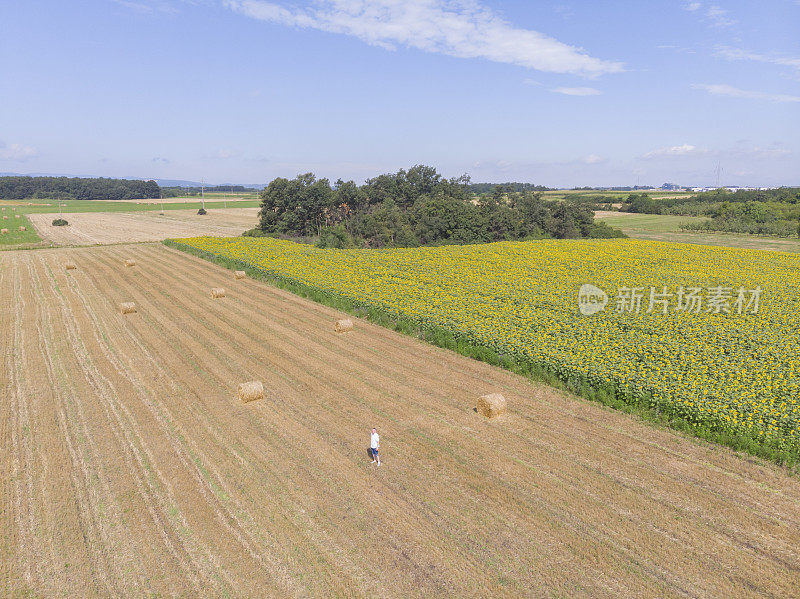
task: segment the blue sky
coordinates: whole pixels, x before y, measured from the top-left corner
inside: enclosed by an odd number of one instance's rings
[[[714,184],[719,162],[724,185],[800,185],[800,0],[689,2],[624,1],[356,0],[29,0],[0,4],[0,172],[38,172],[255,183],[309,171],[331,178],[362,179],[419,163],[432,164],[449,177],[469,173],[475,181],[526,181],[553,186],[659,184],[667,181],[695,185]]]

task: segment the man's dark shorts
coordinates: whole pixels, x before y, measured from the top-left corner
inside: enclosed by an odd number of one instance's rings
[[[370,448],[370,451],[373,457],[373,458],[377,458],[379,453],[379,450],[375,448]]]

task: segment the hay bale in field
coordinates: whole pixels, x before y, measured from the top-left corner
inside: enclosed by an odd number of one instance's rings
[[[220,298],[224,298],[226,295],[225,289],[223,288],[212,288],[211,291],[211,297],[215,299]]]
[[[15,215],[15,218],[21,218],[21,215]]]
[[[20,226],[19,229],[21,231],[26,231],[26,227],[24,226]]]
[[[136,313],[137,311],[135,303],[131,302],[124,302],[119,304],[119,307],[122,314],[127,314]]]
[[[235,271],[234,275],[237,280],[246,278],[246,274],[245,271]]]
[[[354,326],[352,319],[340,319],[335,322],[335,331],[338,333],[345,332],[353,330]]]
[[[507,403],[505,398],[500,394],[496,393],[492,393],[479,398],[475,409],[480,414],[488,418],[492,418],[498,416],[506,411],[506,407]]]
[[[74,262],[66,262],[64,265],[66,270],[73,270],[78,268]]]
[[[8,218],[8,216],[4,215],[3,218],[3,220],[7,220]]]
[[[126,259],[124,264],[125,264],[126,267],[132,267],[136,265],[136,261],[132,259]]]
[[[0,234],[8,234],[9,230],[7,228],[4,228],[0,229]]]
[[[256,400],[263,399],[264,395],[264,391],[263,384],[259,381],[252,381],[250,382],[243,383],[238,386],[238,398],[244,403]]]

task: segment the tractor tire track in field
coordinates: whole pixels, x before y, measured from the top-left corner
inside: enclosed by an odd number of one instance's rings
[[[148,310],[152,307],[152,312],[157,314],[159,310],[154,305],[150,304],[150,299],[142,294],[141,289],[148,287],[139,282],[137,287],[132,288],[134,295],[138,303],[142,304],[142,320],[148,320]],[[223,493],[229,502],[231,496],[224,480],[219,477],[213,464],[207,460],[203,458],[202,453],[195,446],[192,451],[199,454],[198,457],[206,466],[204,466],[217,476],[213,484],[222,489]],[[191,444],[191,440],[199,437],[196,426],[191,427],[191,434],[181,429],[179,425],[176,425],[177,432],[180,439],[185,439]],[[218,432],[210,431],[219,443],[219,447],[225,447],[230,436],[226,431],[219,430]],[[160,356],[152,361],[153,367],[160,363],[169,361],[170,351],[168,349]],[[176,368],[175,372],[191,371],[193,363],[191,361]],[[185,332],[178,330],[171,330],[160,336],[166,337],[183,335]],[[189,405],[195,405],[203,401],[201,396],[195,396],[189,401]],[[261,537],[262,536],[258,529],[253,529],[252,524],[249,528],[252,535]],[[231,393],[229,385],[227,389],[222,390],[223,395]],[[147,352],[146,348],[141,347],[134,351],[138,351]],[[194,338],[189,337],[186,342],[190,343],[195,342]],[[241,466],[242,462],[242,457],[237,457],[238,465]],[[208,383],[210,379],[206,378],[204,382]],[[286,574],[282,574],[282,578],[286,578]],[[109,267],[114,268],[113,262]],[[274,540],[270,544],[274,546]],[[173,426],[172,422],[169,426]]]
[[[71,586],[71,580],[79,579],[90,588],[99,587],[111,592],[107,573],[108,563],[89,503],[88,469],[78,454],[77,438],[68,421],[72,400],[66,388],[64,373],[53,347],[57,336],[52,333],[51,314],[42,298],[40,279],[35,262],[26,260],[21,265],[26,285],[18,297],[28,308],[20,315],[25,319],[31,318],[34,322],[22,324],[19,329],[24,332],[18,345],[19,357],[14,373],[21,385],[17,389],[20,395],[20,412],[25,418],[22,429],[28,462],[21,465],[26,475],[26,485],[19,491],[18,512],[28,517],[25,545],[31,546],[27,556],[36,568],[27,570],[31,586],[47,589],[48,594]],[[47,541],[65,532],[75,544],[67,547]],[[92,576],[88,577],[88,567],[92,570]]]
[[[174,395],[179,390],[159,365],[160,360],[152,356],[148,348],[140,344],[135,337],[130,337],[133,343],[128,352],[128,356],[142,356],[148,359],[146,363],[138,372],[132,360],[122,361],[106,341],[95,334],[96,345],[102,348],[106,358],[120,376],[127,378],[134,388],[131,392],[139,395],[142,406],[149,408],[149,415],[167,436],[172,454],[180,459],[183,472],[193,474],[194,482],[202,494],[204,503],[214,506],[214,517],[224,523],[230,533],[244,545],[243,549],[257,562],[266,567],[264,559],[243,537],[241,532],[232,528],[230,522],[237,520],[233,514],[225,513],[226,507],[216,498],[217,490],[226,483],[220,481],[205,481],[203,460],[186,449],[179,440],[189,439],[198,433],[196,429],[189,432],[176,429],[174,422],[165,406],[158,402],[158,393],[147,389],[143,379],[153,377],[154,372],[159,373],[168,386],[160,395]],[[98,316],[98,313],[112,314],[113,307],[106,300],[102,303],[99,310],[89,307],[84,293],[75,290],[80,295],[87,313],[91,315],[95,329],[102,332],[107,332],[107,337],[116,338],[120,346],[122,337],[130,334],[124,328],[109,326],[110,318]],[[171,477],[165,477],[159,473],[162,485],[170,490],[171,502],[175,503],[177,492],[172,489]],[[148,455],[150,464],[157,470],[158,458]],[[227,578],[227,573],[221,569],[218,576]],[[117,264],[104,266],[113,269],[120,268]],[[113,320],[119,322],[120,316],[115,314]],[[184,520],[182,526],[189,528]],[[153,385],[149,380],[146,385]]]
[[[81,375],[80,379],[87,383],[90,394],[100,400],[91,404],[94,409],[94,419],[104,423],[104,428],[113,434],[115,443],[109,443],[106,449],[97,455],[112,455],[117,459],[122,452],[129,473],[133,476],[138,493],[143,499],[146,509],[157,524],[163,520],[165,511],[155,510],[147,492],[163,481],[154,481],[146,476],[154,459],[135,423],[129,418],[130,414],[125,405],[118,401],[119,390],[100,372],[83,340],[90,338],[92,327],[84,337],[79,329],[86,320],[85,311],[71,307],[60,292],[59,297],[51,299],[51,303],[61,305],[67,342],[74,352]],[[129,554],[130,548],[134,547],[134,539],[129,535],[117,542],[118,552],[126,556],[127,571],[140,569],[135,557]],[[114,527],[121,519],[121,510],[113,500],[109,500],[108,505],[104,510],[107,526]],[[119,584],[130,583],[135,577],[130,574],[116,577]],[[186,562],[182,562],[183,569],[192,574],[200,569],[197,564],[187,567]],[[65,275],[62,281],[65,292],[70,285],[71,275]],[[110,488],[106,482],[106,497],[111,498]],[[195,589],[200,589],[196,575],[193,579]],[[118,379],[120,383],[125,380],[124,374]],[[162,523],[161,530],[163,536],[164,528]]]
[[[559,595],[582,596],[791,596],[800,593],[800,482],[771,466],[649,426],[502,371],[360,321],[352,334],[335,335],[331,324],[340,313],[253,280],[234,281],[231,272],[162,246],[121,247],[8,252],[0,257],[0,321],[9,334],[3,339],[4,373],[0,409],[0,474],[10,473],[5,511],[0,512],[0,555],[10,562],[0,568],[0,592],[91,596],[192,595],[207,596],[482,596]],[[486,422],[471,411],[476,396],[495,389],[509,397],[510,413]],[[381,429],[386,462],[380,469],[368,464],[364,440],[374,422]],[[234,398],[237,383],[262,379],[268,392],[263,401],[242,405]],[[120,316],[117,302],[135,300],[138,314]],[[213,301],[208,292],[211,286],[227,287],[229,297]],[[60,264],[68,255],[80,265],[67,273]],[[135,269],[121,266],[127,256],[137,260]],[[71,572],[59,562],[72,553]]]

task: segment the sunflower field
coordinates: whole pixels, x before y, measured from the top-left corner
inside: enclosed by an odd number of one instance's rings
[[[196,238],[173,240],[178,244],[244,263],[255,268],[401,316],[446,329],[499,353],[548,367],[564,379],[578,377],[599,388],[610,386],[692,423],[703,424],[796,451],[800,443],[800,255],[772,252],[633,240],[552,240],[381,250],[347,250],[323,249],[270,238]],[[598,311],[589,315],[580,309],[579,291],[586,285],[594,286]]]

